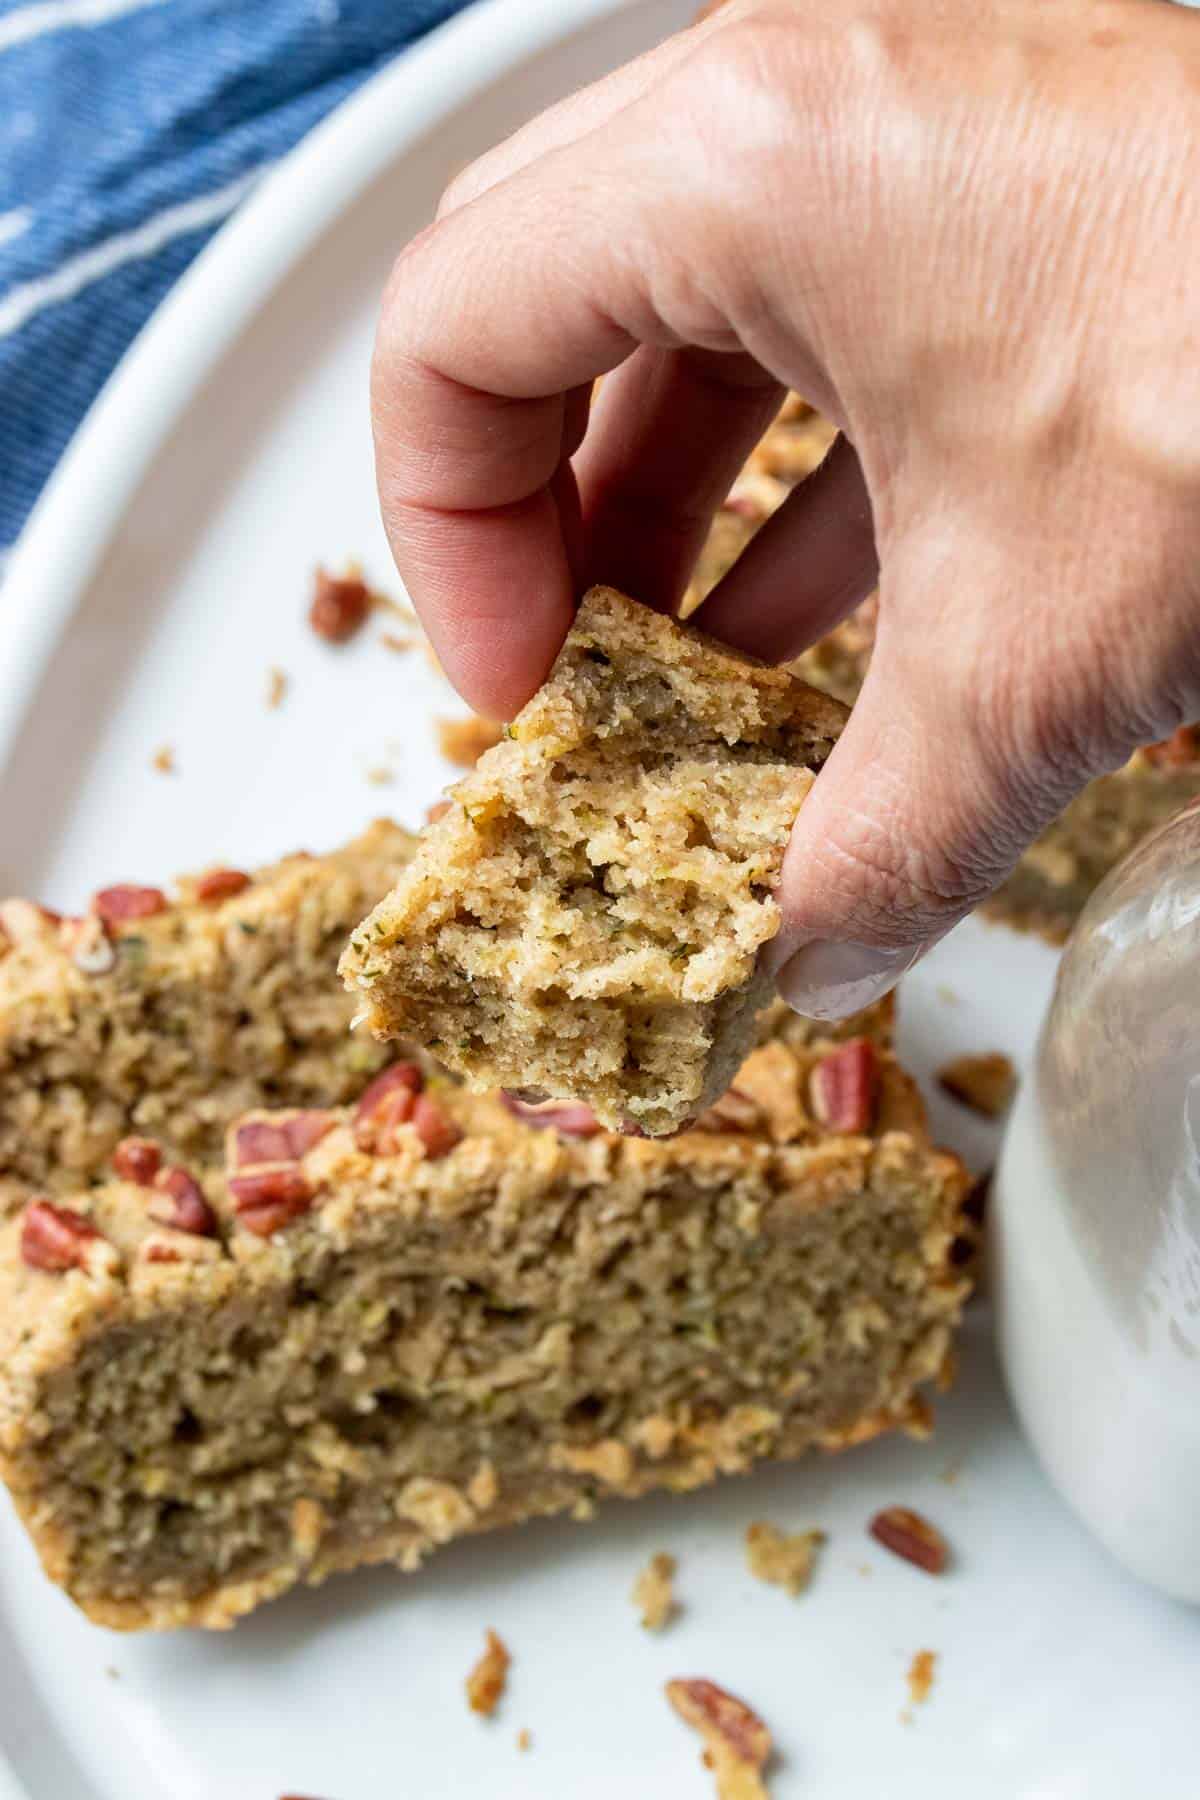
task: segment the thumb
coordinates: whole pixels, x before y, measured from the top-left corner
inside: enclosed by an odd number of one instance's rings
[[[968,680],[956,685],[895,641],[879,643],[851,719],[796,822],[784,862],[780,894],[784,925],[770,946],[768,963],[782,997],[801,1014],[826,1019],[842,1018],[879,998],[1007,875],[1017,857],[1066,799],[1061,778],[1038,779],[1045,769],[1016,766],[1017,752],[1002,749],[1002,734],[988,730]]]

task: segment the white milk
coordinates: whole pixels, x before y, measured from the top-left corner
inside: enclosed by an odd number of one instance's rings
[[[1090,1174],[1095,1190],[1066,1192],[1051,1162],[1035,1073],[1014,1109],[994,1187],[991,1222],[991,1267],[1000,1350],[1013,1400],[1037,1455],[1057,1488],[1106,1547],[1135,1575],[1177,1597],[1200,1604],[1200,1362],[1191,1341],[1200,1325],[1189,1284],[1178,1280],[1184,1248],[1170,1228],[1159,1237],[1139,1279],[1129,1285],[1127,1264],[1097,1260],[1095,1240],[1080,1230],[1080,1217],[1111,1222],[1116,1211],[1101,1144]],[[1147,1196],[1133,1191],[1123,1201],[1132,1212],[1145,1208]],[[1137,1093],[1128,1093],[1128,1119],[1137,1119]]]

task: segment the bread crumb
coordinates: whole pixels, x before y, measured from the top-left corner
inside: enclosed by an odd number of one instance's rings
[[[494,1630],[488,1628],[485,1635],[485,1649],[467,1678],[465,1686],[470,1710],[487,1717],[493,1715],[505,1690],[508,1672],[512,1659],[507,1647]]]
[[[500,724],[475,713],[464,719],[437,719],[435,723],[438,744],[442,755],[455,766],[473,768],[479,757],[501,740],[503,729]]]
[[[947,984],[939,984],[935,990],[936,996],[941,1003],[955,1008],[961,1004],[961,997],[956,990]]]
[[[381,633],[380,644],[396,654],[405,654],[417,646],[420,640],[416,636],[404,637],[392,632]]]
[[[532,1734],[528,1728],[521,1728],[517,1734],[516,1743],[518,1751],[525,1752],[531,1749],[532,1745]]]
[[[272,666],[268,671],[266,702],[268,709],[274,710],[280,707],[285,697],[289,683],[289,677],[280,667]]]
[[[767,1522],[756,1522],[747,1527],[745,1538],[747,1562],[751,1572],[757,1579],[770,1584],[782,1586],[794,1598],[808,1586],[814,1569],[817,1551],[825,1540],[825,1532],[814,1530],[788,1535]]]
[[[395,781],[395,772],[390,768],[383,766],[372,766],[366,770],[366,780],[373,785],[387,785]]]
[[[909,1706],[900,1715],[903,1723],[913,1723],[912,1707],[926,1703],[931,1693],[935,1677],[937,1653],[927,1648],[914,1653],[907,1674],[907,1681],[909,1693]]]
[[[946,1093],[980,1115],[991,1118],[999,1117],[1010,1105],[1016,1086],[1016,1075],[1011,1059],[999,1051],[954,1058],[937,1071],[937,1081]]]
[[[646,1630],[659,1632],[676,1616],[679,1609],[674,1595],[673,1578],[677,1569],[676,1559],[668,1553],[660,1552],[653,1555],[634,1583],[631,1597],[641,1616],[641,1624]]]
[[[157,772],[166,775],[174,773],[176,768],[174,750],[170,745],[164,745],[155,752],[151,759],[151,768]]]
[[[324,641],[334,644],[344,644],[356,635],[364,623],[373,601],[357,565],[350,565],[343,576],[334,577],[319,565],[314,573],[312,593],[308,616],[310,626],[314,633]]]

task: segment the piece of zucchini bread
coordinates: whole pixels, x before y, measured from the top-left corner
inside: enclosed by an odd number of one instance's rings
[[[345,847],[321,858],[296,854],[255,874],[221,868],[181,880],[174,900],[156,888],[117,886],[100,891],[85,918],[63,918],[21,899],[0,904],[0,1209],[26,1186],[78,1189],[103,1169],[117,1139],[131,1131],[151,1132],[186,1157],[217,1156],[228,1119],[251,1107],[353,1099],[386,1056],[368,1038],[348,1036],[353,1005],[336,980],[336,960],[350,929],[396,880],[416,841],[402,829],[383,820]]]
[[[546,683],[450,798],[394,890],[356,930],[340,966],[376,1035],[414,1038],[474,1087],[584,1100],[607,1126],[660,1135],[679,1129],[724,1090],[748,1047],[769,986],[755,959],[781,922],[774,893],[790,828],[842,725],[844,708],[780,670],[766,669],[609,589],[590,591]]]
[[[606,1134],[583,1106],[534,1107],[477,1095],[401,1061],[374,1079],[356,1108],[255,1112],[232,1125],[224,1170],[171,1165],[146,1138],[118,1146],[115,1179],[73,1200],[34,1199],[0,1228],[0,1470],[48,1572],[95,1621],[114,1627],[224,1626],[286,1588],[372,1561],[412,1568],[450,1538],[566,1509],[586,1517],[597,1497],[686,1490],[765,1459],[847,1447],[891,1428],[928,1429],[921,1385],[942,1375],[966,1286],[954,1255],[967,1179],[958,1160],[930,1146],[916,1089],[886,1050],[887,1012],[874,1016],[877,1039],[768,1040],[750,1054],[732,1089],[687,1133],[665,1142]]]

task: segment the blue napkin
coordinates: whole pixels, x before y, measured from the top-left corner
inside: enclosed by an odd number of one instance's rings
[[[463,7],[461,0],[0,0],[0,560],[11,545],[41,488],[96,393],[150,312],[256,180],[335,105],[400,49]]]

